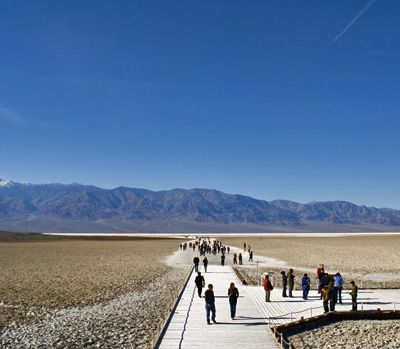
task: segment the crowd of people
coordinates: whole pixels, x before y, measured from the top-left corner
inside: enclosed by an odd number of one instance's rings
[[[194,253],[197,251],[199,255],[195,256],[193,260],[195,270],[197,273],[200,262],[200,257],[204,256],[203,261],[205,272],[207,272],[208,259],[206,255],[210,254],[214,255],[221,254],[220,259],[220,264],[224,267],[227,256],[225,256],[230,254],[230,246],[223,245],[221,241],[215,240],[211,241],[211,238],[206,238],[202,239],[198,239],[197,241],[186,243],[180,244],[180,249],[183,250],[192,249]],[[243,265],[243,256],[241,252],[234,252],[232,255],[232,265]],[[249,257],[249,262],[253,262],[254,255],[254,251],[250,250],[250,246],[246,246],[245,242],[244,251],[248,251]]]
[[[326,272],[323,264],[318,266],[316,273],[317,287],[317,291],[320,296],[320,298],[323,302],[324,312],[335,311],[336,304],[343,304],[342,299],[342,293],[344,282],[342,275],[338,272],[334,275],[330,275]],[[295,283],[295,276],[294,271],[291,267],[286,275],[286,271],[281,271],[282,285],[282,297],[287,297],[294,298],[293,294]],[[311,286],[311,280],[306,272],[301,278],[300,285],[302,292],[302,299],[307,300],[308,296]],[[351,288],[351,292],[349,293],[352,299],[352,311],[357,311],[357,304],[358,288],[354,281],[350,281]],[[273,287],[268,274],[264,278],[265,301],[270,303],[270,295]]]
[[[206,285],[204,277],[199,270],[201,256],[204,270],[207,274],[208,262],[207,254],[221,254],[220,259],[221,266],[225,265],[226,255],[230,254],[230,247],[224,245],[221,241],[204,238],[194,242],[184,243],[179,246],[181,250],[191,249],[200,253],[193,258],[194,269],[197,274],[195,281],[198,296],[202,298],[202,292]],[[316,270],[317,290],[319,296],[323,303],[324,312],[335,311],[336,304],[342,304],[342,292],[344,284],[344,280],[342,276],[339,272],[330,275],[325,271],[325,267],[322,263]],[[204,294],[207,324],[216,323],[216,312],[214,291],[212,284],[208,284],[207,288]],[[296,275],[291,267],[288,272],[281,270],[282,297],[294,298],[295,282]],[[230,315],[233,320],[236,316],[236,308],[239,292],[233,281],[228,288],[228,296],[230,307]],[[300,284],[303,300],[308,300],[308,296],[311,288],[311,280],[307,273],[301,275]],[[263,285],[265,292],[265,302],[271,302],[271,293],[274,289],[272,281],[267,273],[264,278]],[[350,293],[352,301],[352,310],[357,311],[357,302],[358,288],[354,281],[350,281],[351,289]],[[232,255],[232,265],[243,265],[243,253],[235,251]],[[254,254],[249,245],[244,243],[243,248],[249,255],[249,262],[253,261]]]

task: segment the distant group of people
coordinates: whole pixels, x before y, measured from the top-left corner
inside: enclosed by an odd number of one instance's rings
[[[324,312],[335,311],[336,304],[342,304],[342,293],[344,282],[342,275],[338,272],[334,275],[330,275],[326,273],[323,263],[317,269],[317,286],[318,294],[320,294],[320,298],[323,302]],[[294,271],[291,267],[288,273],[281,271],[282,289],[282,297],[288,297],[292,298],[295,284],[295,276]],[[300,284],[302,291],[302,298],[307,301],[311,285],[310,277],[306,273],[302,276]],[[265,292],[265,301],[270,303],[270,296],[273,289],[269,274],[265,275],[263,284]],[[357,311],[357,304],[358,288],[354,281],[350,281],[351,289],[350,293],[352,300],[352,310]]]
[[[220,264],[225,267],[225,262],[228,254],[230,254],[231,250],[230,246],[225,246],[221,241],[215,240],[212,241],[210,238],[198,238],[198,240],[193,242],[186,243],[180,244],[180,249],[183,250],[189,249],[193,249],[193,253],[197,250],[200,254],[193,258],[193,263],[195,268],[195,272],[198,272],[200,263],[200,257],[204,255],[203,262],[205,272],[207,272],[208,260],[206,254],[211,254],[215,255],[220,253]],[[241,252],[234,252],[232,255],[232,265],[243,265],[243,256]],[[246,247],[246,243],[244,243],[245,249],[244,247],[245,253],[248,249],[249,257],[249,262],[253,262],[254,252],[250,250],[250,246]]]
[[[254,252],[253,250],[252,252],[250,245],[246,244],[246,242],[244,242],[243,247],[245,253],[246,251],[246,249],[249,254],[249,262],[253,262]]]
[[[238,264],[241,265],[243,264],[243,258],[241,253],[234,253],[233,256],[233,264],[236,265]]]

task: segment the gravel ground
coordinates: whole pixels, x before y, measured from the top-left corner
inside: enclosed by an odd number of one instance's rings
[[[342,321],[310,331],[305,332],[289,337],[290,341],[296,349],[316,349],[320,348],[329,349],[395,349],[400,348],[400,320],[358,320],[356,321]]]
[[[29,347],[112,347],[119,346],[139,348],[149,347],[149,341],[159,323],[165,318],[165,314],[183,283],[184,278],[188,270],[187,266],[167,266],[164,259],[176,249],[181,241],[174,239],[141,239],[115,240],[108,241],[86,240],[74,240],[0,243],[0,334],[0,347],[24,348]]]
[[[166,305],[170,304],[175,300],[177,292],[182,284],[187,269],[178,269],[169,271],[147,285],[146,289],[141,292],[132,292],[105,302],[79,307],[69,307],[64,309],[48,311],[41,311],[41,320],[30,323],[12,324],[3,329],[0,338],[0,347],[25,348],[51,347],[56,348],[98,347],[107,348],[119,347],[134,348],[149,348],[151,336],[156,330],[158,322],[165,317]]]

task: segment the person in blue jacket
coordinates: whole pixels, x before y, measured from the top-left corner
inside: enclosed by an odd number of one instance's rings
[[[307,274],[304,274],[301,280],[301,285],[303,293],[303,299],[306,300],[308,299],[308,294],[310,290],[310,286],[311,282],[310,279]]]

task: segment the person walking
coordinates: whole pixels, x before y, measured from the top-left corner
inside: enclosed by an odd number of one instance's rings
[[[200,260],[198,256],[195,256],[193,259],[194,266],[195,268],[195,272],[198,272],[198,268]]]
[[[265,278],[264,282],[265,298],[265,302],[270,302],[270,294],[273,289],[273,287],[269,279],[269,275],[266,275]]]
[[[231,319],[234,320],[236,313],[237,300],[239,296],[239,292],[234,283],[232,281],[228,290],[228,294],[230,307]]]
[[[233,264],[236,265],[237,265],[237,253],[234,253],[233,256]]]
[[[329,292],[330,294],[328,286],[323,286],[321,290],[321,294],[323,302],[324,312],[329,312],[329,301],[330,297]]]
[[[324,272],[321,277],[320,279],[320,283],[321,287],[322,288],[329,285],[330,277],[329,279],[329,274]],[[322,298],[322,292],[321,294],[321,300]]]
[[[293,269],[291,268],[289,271],[287,278],[288,280],[289,298],[293,298],[294,281],[295,277]]]
[[[203,259],[203,262],[204,270],[207,274],[208,260],[207,256],[206,255]]]
[[[195,279],[195,284],[198,290],[198,295],[201,299],[202,289],[205,285],[205,280],[203,276],[202,277],[201,272],[198,272],[198,274]]]
[[[308,295],[310,290],[310,286],[311,282],[310,279],[307,274],[304,274],[301,280],[301,285],[303,293],[303,299],[306,300],[308,299]]]
[[[317,269],[317,284],[318,294],[321,294],[322,287],[321,280],[325,272],[324,271],[324,266],[325,265],[321,264],[320,265]],[[320,297],[320,299],[322,299],[322,295]]]
[[[285,272],[286,271],[281,271],[282,279],[282,297],[287,297],[287,284],[288,278]]]
[[[240,265],[244,264],[243,263],[242,259],[242,255],[240,252],[238,256],[239,264]]]
[[[331,280],[328,286],[329,292],[329,309],[331,312],[335,311],[336,300],[337,294],[336,296],[336,291],[334,286],[334,282],[335,281]]]
[[[343,284],[344,282],[342,277],[340,273],[338,272],[337,272],[334,277],[334,285],[336,292],[336,303],[338,303],[342,304],[342,294]]]
[[[253,251],[250,251],[249,254],[249,262],[253,262]]]
[[[205,295],[205,304],[206,314],[207,324],[210,324],[210,312],[211,314],[211,319],[215,324],[216,322],[216,315],[215,298],[213,290],[213,285],[209,283],[208,288],[205,292],[204,297]]]
[[[225,258],[225,254],[222,254],[221,257],[221,265],[224,266]]]
[[[352,299],[352,311],[357,311],[357,304],[358,288],[355,283],[356,282],[352,281],[350,282],[351,286],[351,292],[349,293]]]

